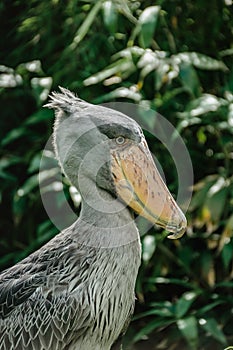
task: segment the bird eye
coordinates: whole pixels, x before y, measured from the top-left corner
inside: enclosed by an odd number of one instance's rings
[[[122,136],[118,136],[116,139],[116,143],[119,145],[123,145],[125,142],[125,138]]]

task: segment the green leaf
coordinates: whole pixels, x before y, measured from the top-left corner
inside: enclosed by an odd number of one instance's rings
[[[144,262],[148,262],[150,260],[154,253],[156,246],[156,241],[155,236],[150,235],[146,235],[143,240],[142,247],[143,252],[142,254],[143,260]]]
[[[158,66],[160,62],[160,60],[156,52],[151,51],[153,50],[147,49],[141,57],[137,65],[139,69],[141,69],[139,81],[142,82],[149,73],[155,70]]]
[[[204,210],[209,212],[210,214],[211,220],[214,222],[218,222],[220,219],[225,207],[225,204],[229,189],[227,186],[225,179],[221,176],[216,182],[209,190],[207,194],[207,197],[204,206]]]
[[[42,153],[40,152],[38,153],[35,154],[35,155],[32,159],[28,168],[28,173],[32,173],[38,171],[40,167],[41,163]]]
[[[35,174],[28,178],[20,189],[18,189],[17,193],[17,197],[19,198],[24,196],[31,192],[31,191],[39,185],[39,181],[38,174]]]
[[[18,179],[16,178],[18,177],[14,176],[8,172],[6,171],[4,171],[0,169],[0,178],[14,182]]]
[[[116,7],[115,2],[110,0],[108,0],[104,2],[102,6],[103,6],[103,18],[105,26],[106,26],[111,34],[114,34],[117,30],[117,25],[118,15]]]
[[[11,88],[22,85],[23,83],[23,79],[21,75],[13,69],[9,67],[2,65],[0,65],[0,88]]]
[[[22,162],[22,158],[21,158],[17,156],[11,155],[12,156],[7,156],[1,159],[0,160],[0,170],[2,170],[13,165],[17,164]]]
[[[136,24],[137,23],[137,19],[134,17],[130,8],[128,5],[128,2],[124,0],[118,0],[115,2],[119,12],[123,14],[128,20],[134,24]]]
[[[107,67],[103,70],[99,72],[84,80],[84,85],[87,86],[96,84],[113,75],[118,74],[125,72],[130,73],[128,72],[132,72],[136,70],[136,67],[133,62],[131,58],[125,57],[127,58],[124,58],[120,59]]]
[[[215,301],[197,310],[196,315],[196,316],[201,317],[201,316],[205,316],[207,312],[215,308],[216,306],[226,303],[226,301],[220,300],[216,301]]]
[[[175,322],[172,320],[167,320],[169,319],[164,320],[164,318],[158,318],[160,319],[153,320],[150,322],[137,333],[134,337],[132,341],[132,343],[136,343],[138,341],[142,339],[156,329],[160,327],[168,326],[169,325]]]
[[[200,293],[199,293],[195,291],[190,291],[192,292],[187,292],[183,294],[181,298],[176,302],[175,307],[175,312],[176,316],[178,319],[184,316],[190,308],[193,303],[197,297]]]
[[[130,99],[136,102],[138,102],[141,100],[142,96],[139,92],[135,91],[132,89],[124,87],[119,87],[111,92],[101,96],[102,97],[97,99],[96,98],[95,103],[100,103],[104,102],[118,98],[125,98]]]
[[[225,244],[222,250],[222,253],[221,254],[223,262],[225,269],[228,269],[233,257],[233,246],[232,242],[227,243],[229,244]]]
[[[38,77],[34,77],[31,81],[31,85],[33,89],[34,94],[37,98],[37,100],[39,103],[40,104],[46,100],[49,94],[51,86],[52,86],[52,78],[50,77],[41,77],[43,78]]]
[[[142,12],[139,18],[138,23],[138,27],[135,31],[139,31],[139,42],[141,46],[141,47],[146,48],[150,46],[153,39],[155,29],[160,11],[160,6],[149,6]]]
[[[188,288],[192,287],[192,282],[191,282],[176,278],[172,278],[156,277],[150,277],[146,280],[150,283],[157,284],[169,284],[180,285],[185,287]]]
[[[221,343],[225,345],[227,344],[226,338],[224,334],[221,330],[217,322],[214,318],[202,318],[204,319],[200,319],[199,322],[200,326],[207,332],[211,334],[211,336],[217,340]]]
[[[216,175],[212,175],[214,176],[209,176],[205,178],[196,185],[198,188],[191,201],[191,203],[189,209],[191,211],[201,207],[203,204],[206,198],[208,192],[211,187],[216,181]]]
[[[224,236],[227,237],[232,237],[233,235],[233,213],[228,219],[226,225],[226,226],[224,230]]]
[[[196,348],[197,350],[198,342],[198,332],[197,321],[195,317],[193,316],[189,316],[191,317],[184,318],[177,321],[177,324],[178,328],[188,343],[191,349],[195,350]]]
[[[40,109],[34,113],[29,117],[28,117],[24,123],[24,125],[32,125],[43,122],[46,120],[49,120],[54,118],[54,116],[50,109],[44,108],[42,108]]]
[[[28,130],[24,127],[20,127],[16,129],[13,129],[7,133],[7,135],[2,139],[1,144],[3,146],[5,146],[10,143],[13,142],[21,137],[22,137],[28,134]]]
[[[119,58],[125,58],[127,57],[131,59],[133,57],[137,58],[138,59],[143,55],[144,55],[147,50],[145,50],[137,46],[131,46],[133,47],[128,47],[115,53],[112,57],[113,60],[115,60]]]
[[[210,112],[216,112],[222,105],[226,104],[226,100],[219,98],[214,95],[208,94],[203,94],[202,96],[194,100],[188,104],[187,105],[185,112],[179,113],[179,117],[184,118],[183,125],[183,127],[186,127],[191,124],[193,120],[198,120],[200,124],[202,120],[203,119],[198,119],[196,118]]]
[[[226,65],[221,61],[212,58],[206,55],[200,53],[194,52],[183,52],[174,56],[178,62],[180,61],[191,64],[197,68],[205,70],[220,70],[227,71],[228,69]]]
[[[86,17],[86,18],[82,24],[79,28],[75,36],[71,45],[70,46],[72,50],[76,49],[76,48],[79,44],[84,38],[88,32],[98,13],[102,6],[102,0],[100,0],[95,3],[95,4]]]
[[[40,60],[35,60],[27,62],[23,63],[20,63],[16,70],[16,71],[22,75],[24,75],[26,70],[27,71],[33,73],[37,73],[38,75],[43,74],[43,72],[42,65]]]
[[[204,145],[206,143],[207,139],[206,132],[205,134],[206,128],[204,127],[200,127],[197,132],[197,138],[199,143]]]
[[[179,74],[181,80],[183,85],[193,96],[198,97],[200,96],[201,91],[201,87],[199,79],[197,74],[195,70],[192,65],[188,63],[182,62],[179,66],[180,69]]]
[[[220,287],[233,288],[233,281],[225,281],[223,282],[218,283],[214,286],[217,287],[215,288]]]
[[[158,66],[156,70],[155,71],[155,89],[158,91],[167,80],[167,75],[170,69],[170,66],[166,60],[161,60],[161,61]]]
[[[163,308],[153,309],[146,311],[137,315],[133,318],[133,320],[137,320],[145,317],[155,315],[167,318],[168,317],[173,317],[174,319],[174,314],[168,308],[164,307]]]

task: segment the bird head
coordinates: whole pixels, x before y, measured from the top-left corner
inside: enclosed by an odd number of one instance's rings
[[[105,193],[122,202],[136,213],[144,217],[153,223],[173,233],[169,238],[179,238],[184,234],[186,227],[186,218],[172,196],[160,175],[151,155],[141,128],[134,120],[119,112],[106,107],[90,104],[80,99],[68,90],[61,88],[61,93],[52,93],[50,102],[45,106],[56,109],[56,117],[54,131],[54,142],[55,152],[63,171],[81,194],[83,199],[97,198],[101,193]]]

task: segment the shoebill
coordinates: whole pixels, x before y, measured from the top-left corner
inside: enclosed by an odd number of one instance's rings
[[[138,229],[135,224],[134,213],[144,216],[152,223],[160,226],[173,233],[170,238],[178,238],[185,232],[186,220],[160,176],[151,156],[143,133],[139,125],[129,117],[117,111],[85,102],[66,89],[61,88],[60,93],[53,93],[48,107],[55,110],[56,117],[54,129],[54,145],[56,156],[64,173],[78,190],[82,197],[82,206],[79,219],[38,250],[0,275],[0,350],[108,350],[117,348],[118,340],[127,328],[134,309],[135,298],[134,289],[141,258],[141,248]]]

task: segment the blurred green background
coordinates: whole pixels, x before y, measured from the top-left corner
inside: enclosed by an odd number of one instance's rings
[[[187,349],[220,350],[233,345],[233,161],[233,9],[232,0],[186,0],[135,1],[117,0],[80,1],[70,0],[16,0],[12,1],[2,0],[0,4],[0,94],[1,108],[0,131],[1,152],[0,163],[0,266],[1,270],[15,263],[43,244],[58,232],[50,221],[42,204],[38,183],[38,174],[42,151],[52,131],[53,112],[42,107],[51,90],[57,90],[59,85],[66,87],[79,94],[81,98],[94,103],[117,101],[129,102],[152,108],[167,118],[179,131],[190,153],[194,170],[194,194],[187,214],[188,222],[188,232],[180,241],[168,241],[163,234],[158,234],[152,229],[142,237],[143,257],[136,288],[137,298],[135,315],[124,340],[125,349],[161,349],[176,350]],[[42,174],[42,182],[45,195],[52,196],[57,212],[62,214],[65,203],[58,168],[51,152],[47,152],[43,160],[49,164]],[[147,139],[151,149],[162,165],[170,190],[176,194],[178,184],[172,161],[163,148],[150,134]],[[63,178],[65,196],[77,214],[79,210],[79,197]]]

